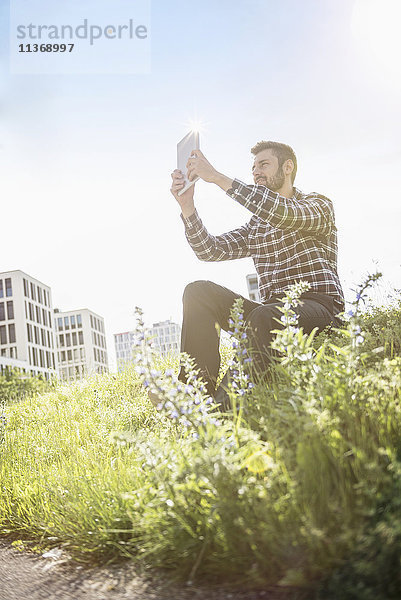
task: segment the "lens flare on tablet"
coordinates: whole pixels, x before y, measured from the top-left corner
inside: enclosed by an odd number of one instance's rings
[[[197,132],[203,134],[207,131],[207,124],[206,122],[196,118],[192,119],[188,119],[188,120],[185,124],[186,131],[187,130],[191,130],[189,131]]]

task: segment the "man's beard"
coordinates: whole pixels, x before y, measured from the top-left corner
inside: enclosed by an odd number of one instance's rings
[[[264,185],[273,191],[277,192],[284,184],[285,180],[285,176],[283,172],[282,166],[277,170],[276,174],[268,178],[264,176],[258,178],[257,185]]]

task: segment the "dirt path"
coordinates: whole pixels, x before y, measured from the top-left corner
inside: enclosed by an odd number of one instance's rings
[[[126,563],[122,566],[84,568],[70,562],[63,562],[62,557],[58,558],[44,557],[17,550],[8,543],[0,540],[0,600],[285,600],[289,597],[281,590],[269,589],[251,592],[172,585],[162,579],[149,579],[138,575],[132,564]]]

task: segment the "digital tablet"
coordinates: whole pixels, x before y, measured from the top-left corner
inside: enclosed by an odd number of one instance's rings
[[[190,187],[200,178],[196,177],[193,181],[189,181],[187,177],[187,162],[191,155],[192,151],[196,149],[200,149],[199,142],[199,132],[195,131],[190,131],[177,145],[177,168],[183,172],[185,180],[185,185],[178,193],[179,196],[185,192]]]

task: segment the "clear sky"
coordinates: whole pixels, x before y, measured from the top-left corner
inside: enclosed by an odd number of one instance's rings
[[[401,3],[396,0],[233,0],[193,2],[153,0],[151,4],[151,71],[146,75],[11,75],[8,54],[9,9],[7,0],[0,0],[0,116],[0,183],[2,203],[0,235],[0,271],[21,269],[52,287],[54,306],[64,310],[88,307],[105,318],[110,358],[114,362],[113,334],[134,328],[134,305],[142,306],[147,324],[169,318],[181,322],[181,296],[187,282],[208,278],[246,295],[246,274],[254,271],[251,259],[221,263],[199,263],[186,242],[177,204],[169,191],[171,171],[175,168],[176,144],[188,131],[192,120],[202,122],[201,146],[208,159],[223,173],[250,182],[251,148],[260,139],[280,140],[293,146],[299,159],[296,186],[305,192],[318,191],[334,201],[339,235],[339,270],[347,299],[365,274],[379,268],[385,275],[378,297],[384,299],[391,287],[401,288],[399,172],[401,165],[400,104],[401,98],[400,39],[396,28],[401,16]],[[200,182],[196,188],[196,203],[202,219],[212,233],[222,233],[245,223],[252,215],[213,186]],[[114,0],[102,0],[106,12]]]

